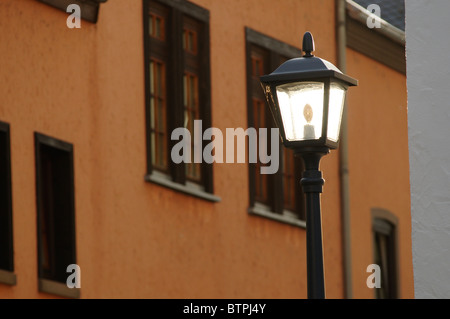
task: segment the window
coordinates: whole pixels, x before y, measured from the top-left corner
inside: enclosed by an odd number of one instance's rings
[[[381,287],[375,289],[376,298],[381,299],[390,299],[397,298],[397,271],[396,236],[396,229],[397,219],[389,212],[378,209],[372,210],[373,218],[373,232],[374,254],[374,264],[376,264],[380,267]]]
[[[300,181],[303,168],[303,164],[300,158],[295,157],[292,150],[284,148],[281,143],[278,151],[280,155],[278,172],[271,175],[260,174],[260,169],[263,164],[259,162],[249,164],[250,206],[250,213],[261,215],[281,221],[304,226],[305,212],[304,195],[300,185]],[[249,127],[254,127],[257,131],[261,128],[268,128],[276,127],[269,109],[266,104],[264,93],[260,85],[260,76],[271,72],[288,59],[301,56],[300,50],[247,28],[246,32],[247,46],[247,77],[248,123]],[[270,141],[270,130],[268,130],[268,137]],[[275,151],[269,149],[269,153]]]
[[[66,12],[67,8],[70,4],[75,4],[79,6],[80,10],[81,18],[92,23],[96,23],[98,19],[99,9],[100,4],[105,2],[108,0],[69,0],[71,1],[65,0],[37,0],[39,1]]]
[[[144,0],[144,14],[146,93],[147,153],[147,173],[146,180],[183,192],[216,202],[220,199],[213,195],[212,165],[207,163],[195,163],[194,158],[194,134],[196,121],[201,121],[202,127],[211,127],[210,100],[209,11],[187,1],[167,0]],[[180,140],[171,140],[171,133],[175,128],[187,128],[191,136],[191,160],[177,164],[171,160],[171,150]]]
[[[38,256],[38,268],[39,284],[41,291],[66,295],[70,297],[78,297],[79,289],[68,289],[65,282],[70,274],[66,272],[68,266],[76,263],[75,221],[74,198],[73,148],[71,144],[37,133],[35,134],[36,168],[37,214]]]
[[[11,171],[10,148],[10,129],[7,123],[0,122],[0,283],[15,285],[16,283],[16,277],[12,272],[14,271],[13,252],[13,241],[12,218],[12,206],[11,183]]]

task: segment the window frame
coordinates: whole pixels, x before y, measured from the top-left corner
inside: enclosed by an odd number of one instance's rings
[[[284,184],[283,175],[284,155],[286,150],[280,140],[279,149],[280,158],[278,172],[272,175],[268,175],[267,189],[269,194],[268,204],[259,203],[255,198],[255,168],[258,164],[249,163],[249,207],[248,212],[251,214],[261,216],[289,224],[305,228],[306,226],[304,200],[297,200],[297,213],[284,208],[284,194],[283,190]],[[253,115],[253,109],[254,99],[252,93],[255,85],[252,80],[252,49],[255,47],[266,51],[268,65],[265,68],[269,70],[274,70],[286,59],[300,57],[302,52],[300,49],[261,33],[246,26],[245,30],[246,44],[246,67],[247,89],[247,114],[249,127],[254,124]],[[294,158],[294,164],[295,168],[293,174],[294,174],[296,193],[302,193],[300,182],[303,164],[300,158]],[[264,100],[266,123],[271,123],[271,127],[276,127],[273,122],[273,118]],[[268,140],[270,140],[270,130],[268,130]]]
[[[389,295],[384,298],[392,299],[399,298],[399,286],[398,243],[398,219],[394,214],[387,210],[379,208],[371,208],[372,224],[373,246],[373,253],[374,263],[376,263],[376,248],[375,237],[377,233],[388,237],[389,241],[387,244],[388,254],[388,273],[389,277],[388,282],[388,291]],[[380,298],[378,290],[377,288],[374,292],[376,298]],[[381,274],[381,285],[383,288],[383,273]],[[382,265],[379,265],[381,272],[383,271]]]
[[[209,11],[197,5],[185,0],[143,0],[145,84],[146,136],[147,163],[145,180],[176,191],[213,202],[220,202],[220,197],[214,195],[213,180],[213,165],[204,162],[200,164],[201,182],[195,182],[186,177],[186,163],[175,164],[170,159],[171,149],[180,141],[172,141],[170,137],[172,131],[177,128],[184,127],[184,85],[183,81],[185,73],[190,70],[185,55],[198,54],[199,65],[198,70],[198,98],[200,102],[200,115],[203,127],[211,127],[211,95],[210,72],[210,16]],[[167,11],[167,19],[163,28],[165,33],[173,36],[166,38],[166,50],[160,54],[165,55],[167,65],[165,78],[167,83],[171,83],[171,91],[166,90],[166,97],[167,101],[166,110],[171,115],[166,117],[167,172],[159,171],[152,163],[151,118],[150,76],[149,71],[152,50],[158,50],[158,46],[149,35],[150,8],[154,2],[156,9]],[[186,27],[194,19],[201,27],[201,31],[196,35],[196,52],[186,52],[183,48],[183,39]],[[202,141],[202,149],[206,145],[208,141]]]
[[[43,263],[41,255],[42,245],[42,230],[43,226],[41,222],[41,212],[43,193],[43,178],[41,169],[42,165],[43,147],[53,150],[67,153],[68,157],[68,166],[69,178],[68,185],[69,211],[67,214],[69,225],[69,232],[71,249],[70,256],[72,263],[76,264],[76,234],[75,211],[74,158],[74,149],[73,144],[36,132],[34,133],[35,143],[36,187],[36,204],[37,244],[38,282],[39,291],[71,298],[80,298],[80,288],[68,288],[65,282],[61,282],[54,278],[46,278],[43,271],[42,264]]]
[[[17,280],[14,271],[14,256],[13,233],[12,197],[11,158],[10,125],[7,123],[0,121],[0,132],[4,137],[4,149],[0,149],[0,153],[4,156],[3,160],[5,167],[1,168],[0,169],[5,169],[5,176],[6,180],[0,182],[5,184],[5,194],[1,194],[4,196],[6,209],[2,210],[0,214],[5,214],[2,218],[4,222],[0,227],[0,231],[6,233],[7,241],[5,245],[6,261],[7,266],[0,269],[0,283],[13,286],[16,285]]]

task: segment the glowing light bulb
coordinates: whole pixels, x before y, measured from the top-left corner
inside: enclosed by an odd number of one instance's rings
[[[304,107],[303,113],[304,117],[307,122],[308,123],[304,125],[304,139],[315,139],[315,130],[314,125],[310,124],[312,120],[313,116],[313,110],[310,104],[306,104]]]
[[[310,104],[306,104],[303,111],[303,114],[308,124],[309,123],[310,123],[313,117],[313,110]]]

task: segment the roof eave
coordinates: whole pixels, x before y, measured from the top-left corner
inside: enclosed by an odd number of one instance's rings
[[[405,31],[402,30],[396,27],[385,20],[370,12],[366,9],[352,0],[346,0],[347,11],[350,17],[365,25],[367,22],[368,18],[374,19],[380,23],[381,27],[372,29],[375,31],[402,45],[405,45]]]

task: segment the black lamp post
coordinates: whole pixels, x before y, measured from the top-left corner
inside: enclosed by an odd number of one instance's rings
[[[321,217],[320,196],[324,182],[319,167],[321,157],[329,153],[330,149],[334,149],[338,147],[341,120],[345,101],[345,97],[348,86],[357,86],[357,81],[343,73],[328,61],[315,57],[311,54],[314,50],[314,42],[311,33],[305,32],[303,39],[303,46],[304,56],[286,61],[269,75],[265,75],[260,78],[265,95],[276,124],[279,129],[281,138],[285,147],[294,149],[295,154],[303,159],[305,168],[301,182],[306,198],[307,259],[307,270],[308,298],[314,299],[325,298]]]

